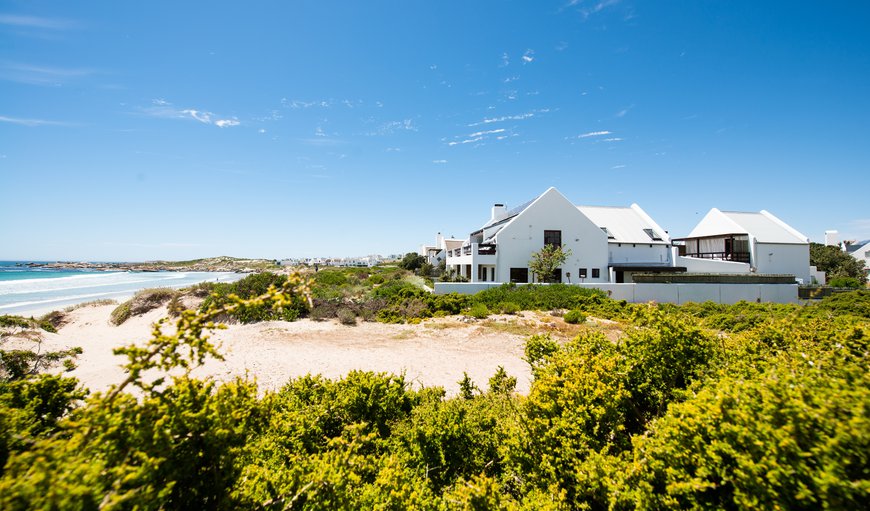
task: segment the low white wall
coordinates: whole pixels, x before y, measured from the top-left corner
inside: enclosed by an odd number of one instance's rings
[[[742,300],[751,302],[798,303],[798,284],[703,284],[695,283],[683,284],[649,283],[609,284],[572,284],[579,287],[599,289],[607,293],[610,298],[635,303],[643,303],[652,302],[681,304],[685,303],[710,301],[723,304],[733,304]],[[434,294],[445,294],[453,292],[461,294],[474,294],[485,289],[502,285],[501,283],[435,283]]]
[[[687,273],[736,273],[740,274],[745,273],[750,273],[750,265],[747,263],[689,257],[678,256],[675,265],[678,266],[686,267]]]

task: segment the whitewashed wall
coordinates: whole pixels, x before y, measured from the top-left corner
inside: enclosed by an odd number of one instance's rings
[[[587,268],[588,273],[585,282],[608,282],[608,261],[607,238],[603,231],[593,223],[555,189],[551,188],[499,232],[496,237],[498,248],[498,256],[496,281],[510,282],[510,267],[527,268],[532,253],[540,251],[544,246],[544,230],[561,230],[562,245],[571,250],[572,254],[562,267],[563,280],[567,281],[565,275],[570,271],[572,282],[576,282],[579,268]],[[600,268],[600,277],[596,280],[591,278],[593,268]]]
[[[798,303],[798,284],[624,284],[604,283],[602,284],[574,284],[582,287],[600,289],[616,300],[625,300],[632,303],[645,303],[650,302],[682,304],[692,302],[698,303],[708,301],[724,304],[732,304],[740,301],[780,303]],[[461,294],[473,294],[483,290],[501,285],[497,283],[435,283],[435,294],[447,294],[453,292]]]
[[[668,262],[670,249],[668,245],[646,244],[638,243],[634,244],[630,243],[616,243],[610,242],[608,245],[609,259],[611,263],[655,263],[659,264]]]
[[[728,261],[705,259],[678,256],[676,262],[676,266],[686,267],[688,273],[714,273],[737,274],[746,274],[750,273],[750,265],[747,263]]]
[[[781,274],[791,274],[800,279],[807,285],[811,282],[809,254],[809,245],[780,244],[755,243],[755,265],[758,273]]]

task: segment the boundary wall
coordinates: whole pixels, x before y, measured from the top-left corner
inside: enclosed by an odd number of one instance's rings
[[[699,283],[680,284],[670,283],[627,283],[623,284],[608,283],[604,284],[569,284],[576,286],[602,290],[611,298],[632,303],[644,303],[651,302],[681,304],[689,302],[697,303],[709,301],[721,304],[733,304],[740,301],[782,303],[799,303],[798,284],[721,284]],[[460,294],[474,294],[485,289],[501,286],[502,283],[489,282],[469,283],[435,283],[434,290],[435,294],[447,294],[453,292]]]

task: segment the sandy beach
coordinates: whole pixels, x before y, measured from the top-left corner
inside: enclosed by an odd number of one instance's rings
[[[416,326],[361,322],[356,326],[345,326],[334,320],[318,322],[307,319],[295,322],[272,321],[249,325],[234,324],[213,333],[225,360],[210,360],[192,372],[196,377],[211,377],[221,381],[247,376],[255,379],[263,390],[279,390],[288,380],[310,373],[338,379],[354,369],[403,374],[413,387],[441,386],[451,395],[458,391],[458,383],[465,371],[479,387],[486,388],[488,380],[500,366],[518,379],[517,392],[527,393],[530,385],[530,370],[523,358],[524,335],[509,333],[458,317],[429,320]],[[151,331],[151,325],[166,314],[165,308],[160,308],[116,326],[109,323],[109,316],[115,305],[84,306],[68,313],[68,322],[55,333],[44,333],[42,351],[80,346],[84,351],[76,360],[77,369],[67,373],[77,378],[91,391],[101,391],[123,380],[122,358],[111,353],[114,348],[147,340]],[[510,318],[501,321],[517,321],[523,318]]]

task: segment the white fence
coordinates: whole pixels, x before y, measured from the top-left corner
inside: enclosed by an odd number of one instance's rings
[[[712,284],[692,283],[688,284],[644,283],[609,284],[571,284],[579,287],[599,289],[615,300],[625,300],[632,303],[644,303],[649,302],[683,304],[689,302],[698,303],[708,301],[723,304],[733,304],[742,300],[750,302],[799,303],[797,284]],[[473,294],[488,288],[497,287],[503,284],[491,283],[435,283],[434,294],[447,294],[453,292],[461,294]]]

